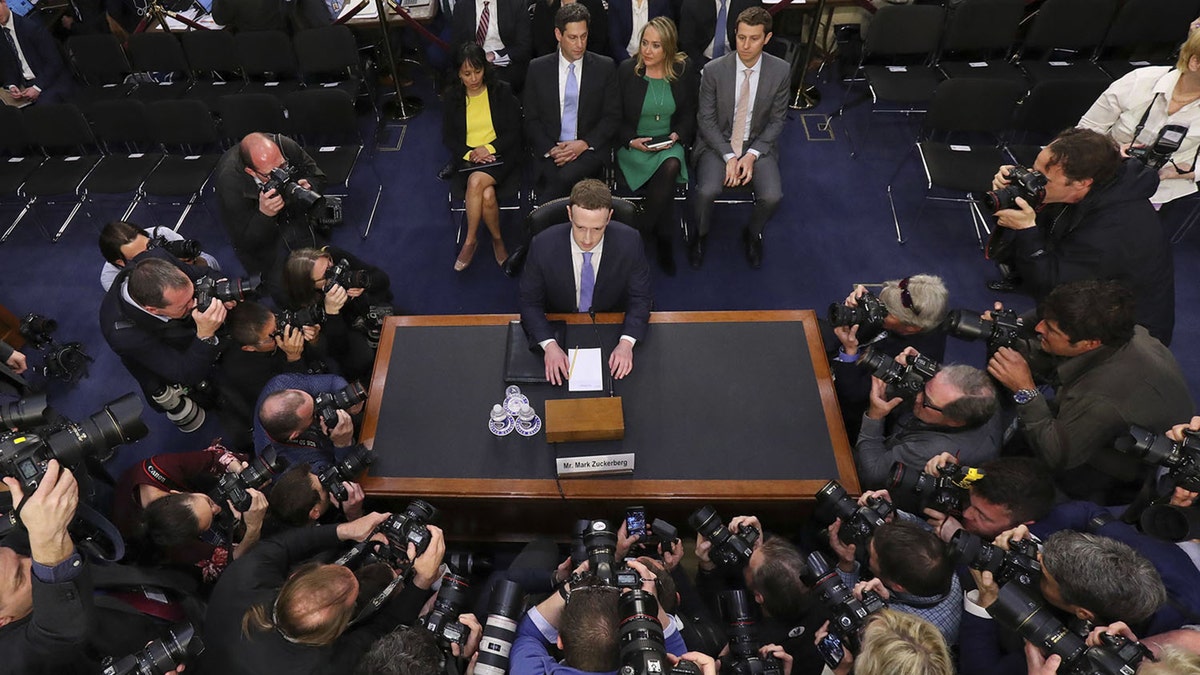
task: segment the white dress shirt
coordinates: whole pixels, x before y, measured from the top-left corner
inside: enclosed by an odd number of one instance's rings
[[[504,50],[505,46],[499,34],[498,21],[498,0],[489,0],[489,23],[485,39],[482,47],[486,53],[494,53]],[[484,0],[475,0],[475,20],[474,25],[476,33],[477,32],[484,5]]]
[[[616,0],[619,1],[629,1],[632,5],[632,27],[630,40],[626,48],[626,53],[631,57],[636,55],[640,48],[641,31],[648,22],[648,10],[649,0]]]
[[[754,109],[763,60],[761,53],[756,63],[748,68],[751,70],[750,80],[749,101],[746,118],[746,124],[742,131],[744,140],[749,140],[751,131]],[[733,57],[736,65],[734,83],[734,105],[735,117],[740,92],[747,67],[735,53]],[[760,156],[759,152],[746,146],[742,151],[754,154],[756,158]],[[725,162],[736,156],[732,152],[724,156]],[[731,134],[739,133],[737,129],[732,129]]]
[[[714,0],[715,13],[714,14],[714,37],[704,49],[703,54],[706,58],[713,59],[713,50],[717,40],[720,40],[725,43],[725,53],[728,54],[734,51],[728,43],[728,35],[727,31],[718,35],[715,29],[715,21],[720,12],[721,0]],[[736,16],[729,15],[731,0],[726,0],[727,20],[727,27],[731,21],[736,23]]]
[[[579,307],[581,281],[581,274],[584,257],[584,251],[577,243],[572,233],[570,240],[573,274],[575,289],[575,307]],[[602,238],[591,250],[591,263],[595,279],[599,279],[600,264],[603,251],[604,239]],[[628,335],[622,335],[620,339],[636,345],[636,339]],[[550,342],[554,342],[553,338],[541,341],[539,345],[544,349]],[[594,295],[595,287],[593,287],[593,299]]]
[[[123,269],[109,262],[105,262],[100,276],[100,280],[103,290],[108,291],[115,279]],[[185,238],[169,227],[163,226],[157,226],[147,230],[151,238],[161,236],[168,241],[181,241]],[[206,261],[211,269],[220,272],[221,268],[217,260],[207,252],[201,252],[200,257]]]
[[[1181,169],[1190,170],[1200,144],[1200,99],[1183,106],[1171,116],[1167,114],[1172,93],[1180,75],[1179,70],[1166,66],[1137,68],[1111,84],[1082,117],[1077,126],[1109,135],[1120,144],[1152,145],[1164,124],[1176,124],[1187,126],[1189,130],[1180,147],[1172,157]],[[1158,189],[1151,199],[1156,205],[1197,192],[1195,178],[1169,178],[1161,181]],[[1138,138],[1132,137],[1148,108],[1149,112]]]
[[[26,81],[34,79],[36,76],[33,72],[25,56],[18,36],[15,27],[15,21],[13,13],[10,10],[8,21],[2,25],[5,29],[10,30],[19,58],[22,74]],[[25,83],[3,83],[6,84],[18,84],[22,85]],[[39,92],[40,88],[36,87]]]

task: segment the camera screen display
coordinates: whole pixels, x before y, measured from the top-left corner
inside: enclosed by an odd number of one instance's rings
[[[1165,130],[1162,135],[1162,140],[1173,145],[1181,143],[1184,135],[1182,132],[1174,130]]]
[[[631,537],[636,536],[644,537],[645,533],[646,521],[645,511],[643,507],[628,507],[626,515],[626,522],[627,536]]]
[[[832,634],[826,634],[816,645],[818,651],[827,665],[833,670],[838,667],[845,655],[843,646],[839,638]]]

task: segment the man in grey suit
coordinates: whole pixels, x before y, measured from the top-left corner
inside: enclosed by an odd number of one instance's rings
[[[791,72],[786,61],[762,52],[771,37],[772,16],[762,7],[751,7],[741,12],[737,17],[736,51],[709,62],[702,72],[698,111],[698,138],[694,150],[696,169],[695,208],[697,227],[689,243],[689,262],[694,269],[701,266],[714,203],[725,187],[753,185],[756,199],[749,225],[742,231],[748,262],[755,270],[761,266],[764,228],[782,200],[782,190],[775,145],[785,123]]]

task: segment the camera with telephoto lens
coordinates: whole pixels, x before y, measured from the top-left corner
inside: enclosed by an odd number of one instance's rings
[[[362,444],[357,444],[339,461],[329,466],[318,475],[319,482],[339,503],[343,502],[349,497],[348,492],[343,482],[353,481],[374,461],[375,457],[373,450]]]
[[[28,396],[0,405],[0,427],[12,430],[27,429],[47,423],[53,413],[49,407],[45,393]]]
[[[323,326],[328,318],[323,306],[319,304],[314,305],[296,310],[283,309],[276,312],[277,326],[276,330],[282,337],[284,328],[288,326],[298,329],[308,326]]]
[[[875,591],[865,590],[860,601],[845,584],[836,570],[832,569],[824,555],[817,550],[807,556],[807,573],[802,575],[802,581],[816,593],[831,614],[828,629],[830,634],[835,635],[841,644],[849,648],[852,653],[857,653],[861,646],[859,636],[869,615],[887,607],[886,603]],[[834,664],[840,661],[840,657]]]
[[[351,324],[352,328],[365,334],[372,349],[377,349],[381,338],[383,327],[387,317],[393,316],[395,310],[393,305],[370,305],[366,313],[355,318]]]
[[[828,315],[829,323],[834,327],[858,325],[861,336],[881,329],[884,321],[889,314],[885,305],[873,294],[868,289],[858,297],[856,306],[848,306],[842,303],[833,303],[829,306]]]
[[[641,587],[640,574],[627,566],[623,561],[615,561],[615,554],[617,543],[617,532],[607,520],[591,520],[582,534],[583,544],[587,552],[587,560],[589,564],[588,576],[599,585],[635,589]]]
[[[1116,450],[1136,456],[1144,462],[1165,467],[1176,485],[1190,491],[1200,492],[1200,432],[1184,429],[1184,441],[1177,443],[1172,441],[1163,434],[1159,434],[1139,426],[1130,426],[1129,435],[1118,438],[1115,442]]]
[[[483,577],[489,575],[494,568],[494,559],[491,555],[466,551],[448,551],[444,557],[444,562],[451,571],[465,576],[476,577]]]
[[[242,471],[238,473],[227,472],[221,475],[216,486],[210,491],[209,496],[219,505],[224,505],[228,501],[237,511],[246,512],[252,504],[252,497],[247,490],[251,489],[260,490],[286,469],[289,464],[287,459],[278,455],[273,448],[268,447],[258,456],[246,464]]]
[[[241,302],[245,300],[246,293],[252,290],[249,280],[237,278],[231,279],[227,278],[215,279],[206,276],[194,281],[194,296],[197,310],[202,312],[207,310],[214,299],[224,302]]]
[[[483,628],[482,635],[478,649],[478,658],[474,673],[478,675],[504,675],[508,672],[510,660],[509,655],[516,637],[518,623],[524,613],[524,591],[518,583],[502,578],[493,588],[488,616]]]
[[[1016,584],[1007,584],[1000,587],[997,599],[987,610],[998,623],[1050,654],[1058,654],[1062,660],[1057,673],[1069,675],[1132,675],[1144,658],[1152,657],[1150,651],[1140,643],[1119,636],[1106,634],[1100,634],[1101,645],[1088,648],[1083,637],[1069,630],[1045,605],[1041,598],[1031,595],[1029,588]]]
[[[328,267],[325,274],[326,281],[322,292],[327,293],[336,284],[345,289],[357,288],[370,289],[370,275],[368,271],[351,269],[349,261],[343,258],[335,264]]]
[[[150,239],[147,248],[160,248],[181,260],[191,260],[200,256],[201,252],[201,245],[199,241],[193,239],[167,240],[163,235],[156,235]]]
[[[888,384],[884,396],[889,399],[897,397],[911,399],[923,390],[926,383],[940,371],[941,365],[929,358],[919,354],[906,355],[906,365],[900,364],[891,356],[880,350],[869,348],[858,362],[862,367],[872,370],[872,375]]]
[[[470,634],[470,629],[458,620],[460,616],[470,605],[469,589],[471,585],[466,577],[448,571],[443,575],[440,588],[435,598],[433,607],[429,613],[419,619],[419,624],[435,636],[443,649],[450,649],[451,644],[465,645]]]
[[[151,394],[151,400],[160,409],[165,412],[168,419],[183,432],[190,433],[200,428],[206,422],[206,411],[188,395],[188,389],[179,384],[164,385]]]
[[[827,516],[842,519],[838,537],[844,544],[865,545],[873,535],[875,530],[886,522],[887,518],[896,512],[893,505],[883,498],[869,497],[865,505],[860,506],[837,481],[830,480],[816,495],[817,508]]]
[[[39,315],[31,313],[23,317],[19,326],[19,332],[33,347],[43,352],[43,367],[32,369],[49,379],[57,379],[72,383],[87,375],[87,364],[95,360],[86,352],[82,343],[77,341],[61,343],[55,340],[52,334],[57,330],[58,325],[55,320]]]
[[[102,675],[164,675],[184,664],[187,659],[196,657],[203,653],[205,647],[203,641],[196,633],[192,624],[186,622],[172,626],[169,630],[169,637],[151,642],[138,653],[115,660],[109,656],[102,664]]]
[[[718,597],[720,613],[723,621],[728,626],[729,646],[729,654],[721,659],[721,671],[741,675],[783,675],[783,666],[774,656],[759,656],[759,649],[763,643],[758,639],[755,619],[750,599],[745,590],[731,590],[722,592]]]
[[[618,632],[620,668],[617,675],[699,675],[701,671],[695,664],[682,660],[672,667],[666,655],[663,629],[658,619],[659,605],[653,593],[640,589],[636,589],[619,596],[618,603],[620,622]]]
[[[1148,168],[1156,170],[1162,169],[1180,147],[1189,130],[1187,126],[1175,124],[1163,125],[1152,145],[1132,146],[1127,150],[1128,156],[1144,163]]]
[[[294,167],[277,167],[269,172],[268,179],[261,187],[261,192],[266,193],[273,189],[283,198],[285,206],[304,212],[312,226],[327,233],[333,226],[340,225],[343,221],[342,199],[335,197],[325,197],[315,191],[301,186],[298,181]]]
[[[57,322],[53,319],[40,315],[29,313],[22,318],[19,328],[20,334],[36,348],[40,349],[49,344],[53,341],[52,335],[58,328]]]
[[[414,544],[417,556],[423,554],[428,547],[433,536],[426,526],[435,522],[438,514],[437,508],[420,499],[411,501],[402,513],[393,513],[375,530],[384,534],[387,539],[392,556],[397,562],[404,563],[412,562],[408,559],[407,548],[409,544]]]
[[[1031,209],[1037,209],[1042,203],[1046,195],[1047,177],[1038,171],[1019,166],[1012,166],[1006,175],[1009,185],[1002,188],[984,193],[977,193],[972,196],[974,200],[994,212],[999,210],[1019,208],[1016,203],[1017,198],[1024,199]]]
[[[1013,582],[1029,587],[1036,585],[1040,579],[1042,572],[1038,557],[1038,545],[1030,539],[1010,540],[1010,547],[1007,551],[965,530],[958,530],[951,538],[948,548],[949,555],[955,560],[977,570],[991,572],[996,583],[1001,585]]]
[[[141,418],[142,402],[135,394],[130,393],[106,403],[102,410],[91,415],[83,422],[67,422],[27,430],[11,431],[0,434],[0,476],[9,476],[18,480],[27,496],[35,490],[44,476],[49,461],[56,458],[64,468],[74,469],[82,464],[87,457],[93,456],[100,461],[108,459],[117,445],[141,439],[147,435],[148,429]]]
[[[332,392],[324,392],[314,396],[314,414],[322,420],[328,429],[332,429],[338,424],[338,410],[346,410],[366,400],[368,394],[359,382],[352,382],[340,391]]]
[[[757,528],[747,525],[741,525],[736,533],[732,532],[722,524],[722,520],[712,506],[703,506],[689,517],[689,523],[697,532],[711,543],[709,554],[710,561],[721,567],[743,567],[748,563],[753,551],[753,546],[761,534]]]
[[[966,310],[954,310],[948,313],[945,325],[948,333],[955,337],[969,341],[974,341],[981,338],[985,338],[989,355],[995,353],[1001,347],[1016,348],[1019,340],[1032,337],[1034,333],[1021,321],[1016,312],[1010,309],[991,311],[991,319],[984,319],[979,313]]]
[[[985,475],[977,469],[949,463],[939,467],[936,476],[907,466],[900,462],[894,462],[887,490],[895,505],[905,511],[918,514],[927,508],[948,514],[961,514],[969,502],[970,485]]]

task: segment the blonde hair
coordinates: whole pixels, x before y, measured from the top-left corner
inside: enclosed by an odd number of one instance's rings
[[[646,29],[653,28],[658,32],[662,45],[664,60],[664,79],[668,82],[674,82],[681,74],[686,58],[686,54],[678,50],[678,32],[675,24],[669,17],[661,16],[649,20],[643,27],[639,37],[639,41],[645,38]],[[645,76],[645,64],[639,47],[636,57],[635,74]]]
[[[299,568],[284,584],[273,604],[261,603],[250,607],[242,618],[242,635],[247,639],[251,638],[251,632],[279,631],[284,638],[293,643],[318,647],[332,645],[348,626],[355,609],[355,603],[349,601],[357,596],[357,585],[349,582],[353,575],[347,575],[347,567],[310,563]]]
[[[862,653],[855,658],[854,671],[856,675],[954,675],[954,669],[948,647],[940,631],[930,623],[914,615],[889,609],[883,609],[869,618],[862,635]]]
[[[1176,68],[1182,72],[1188,72],[1189,63],[1193,56],[1200,56],[1200,30],[1190,30],[1187,40],[1181,46]]]
[[[1200,675],[1200,654],[1193,653],[1173,646],[1164,646],[1158,654],[1158,662],[1152,662],[1148,659],[1143,661],[1137,671],[1139,675]]]

